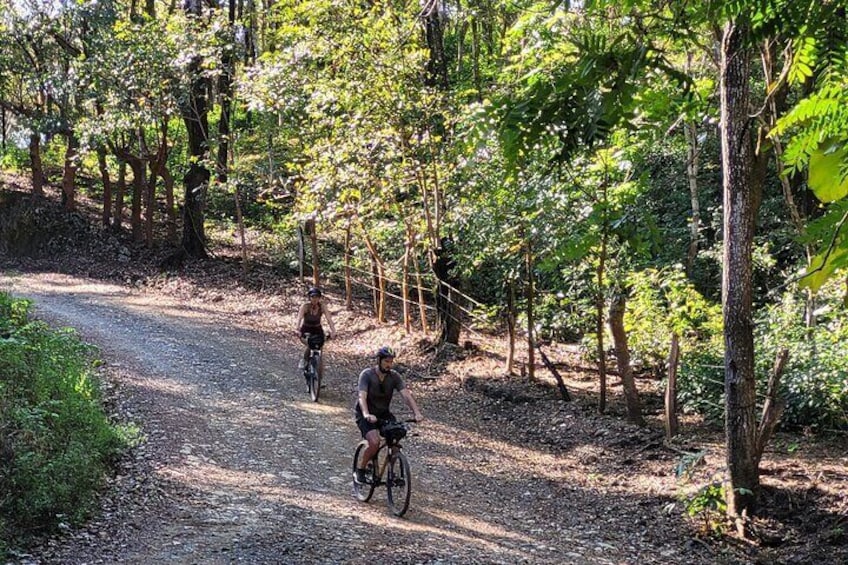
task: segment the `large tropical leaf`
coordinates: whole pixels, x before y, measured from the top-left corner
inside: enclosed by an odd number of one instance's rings
[[[848,196],[848,177],[844,174],[845,168],[848,163],[848,150],[840,143],[830,143],[817,149],[811,154],[809,164],[809,186],[820,200],[827,203],[836,201]]]

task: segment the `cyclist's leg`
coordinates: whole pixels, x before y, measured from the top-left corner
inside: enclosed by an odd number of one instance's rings
[[[379,450],[380,440],[379,430],[376,425],[366,420],[357,409],[357,424],[364,439],[368,442],[368,446],[363,452],[359,463],[360,469],[364,470],[369,462]]]

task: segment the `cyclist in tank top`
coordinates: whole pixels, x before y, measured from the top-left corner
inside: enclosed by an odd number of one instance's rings
[[[323,327],[321,323],[322,317],[326,320],[329,330],[325,337],[330,338],[335,332],[334,325],[329,310],[325,308],[321,302],[322,292],[318,287],[313,287],[308,290],[307,294],[309,301],[300,308],[297,320],[295,326],[299,337],[304,344],[306,344],[306,336],[313,334],[321,335],[323,341],[325,334]],[[307,345],[302,358],[299,363],[299,368],[303,369],[309,357],[309,347]]]

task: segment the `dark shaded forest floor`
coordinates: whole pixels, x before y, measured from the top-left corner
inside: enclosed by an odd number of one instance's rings
[[[287,515],[289,529],[262,531],[228,515],[252,513],[250,503],[230,503],[213,522],[229,524],[214,536],[230,536],[229,551],[208,559],[217,562],[347,562],[366,557],[409,563],[581,563],[848,563],[848,439],[843,435],[778,434],[767,449],[762,466],[762,511],[753,521],[753,542],[717,535],[718,516],[685,517],[684,497],[723,477],[723,432],[692,418],[685,419],[682,435],[670,445],[662,442],[660,383],[640,379],[649,425],[641,429],[625,424],[618,380],[613,377],[607,414],[597,414],[597,376],[570,346],[551,347],[549,354],[557,363],[575,400],[563,403],[549,374],[539,366],[536,379],[504,375],[504,338],[474,334],[468,348],[437,348],[424,333],[407,333],[399,322],[376,323],[370,313],[368,296],[359,297],[352,310],[344,310],[342,289],[328,286],[328,298],[340,335],[327,346],[331,366],[321,407],[302,406],[307,394],[282,371],[275,379],[239,376],[241,391],[280,390],[280,411],[318,412],[309,430],[325,425],[333,440],[312,444],[295,430],[283,432],[275,449],[255,436],[241,438],[252,450],[233,459],[232,469],[262,459],[255,472],[269,476],[276,496],[292,496],[287,479],[310,454],[328,465],[330,477],[317,493],[344,493],[346,453],[357,437],[348,418],[356,372],[369,363],[369,355],[379,344],[390,343],[402,352],[398,363],[430,421],[421,426],[413,463],[423,481],[413,495],[413,512],[400,524],[374,509],[362,526],[331,522],[329,516],[355,516],[357,504],[341,495],[322,507]],[[54,318],[72,324],[86,316],[80,303],[62,303],[61,288],[101,306],[90,322],[108,315],[95,297],[105,293],[120,296],[118,303],[137,303],[147,313],[179,308],[186,318],[198,318],[203,326],[158,352],[156,346],[138,357],[102,342],[111,400],[118,418],[137,420],[150,431],[147,443],[124,461],[104,498],[103,512],[89,527],[48,539],[20,554],[20,563],[138,561],[155,556],[181,562],[205,562],[170,550],[121,552],[120,543],[134,547],[117,520],[140,524],[124,507],[135,505],[143,516],[168,516],[166,500],[209,506],[210,497],[232,497],[223,477],[202,471],[210,455],[199,455],[197,428],[174,421],[164,428],[154,423],[190,410],[175,399],[165,402],[153,392],[160,384],[145,387],[149,396],[120,397],[136,381],[155,382],[149,367],[136,367],[147,354],[158,360],[157,371],[171,378],[171,367],[180,367],[180,347],[232,329],[240,333],[229,360],[215,361],[215,373],[225,376],[267,354],[269,363],[291,368],[298,352],[292,324],[305,286],[286,268],[279,268],[258,244],[251,247],[251,269],[244,273],[232,232],[212,232],[214,259],[189,262],[171,273],[159,270],[171,248],[148,249],[99,228],[93,204],[83,201],[80,213],[70,216],[59,210],[54,192],[36,218],[51,227],[30,241],[23,254],[7,247],[0,255],[0,282],[55,302]],[[159,451],[191,465],[193,483],[216,482],[216,494],[196,493],[181,499],[178,472],[171,475],[155,505],[137,494],[167,467]],[[288,539],[317,522],[323,528],[350,529],[350,535],[317,547]],[[410,551],[391,554],[392,540],[369,540],[367,525],[388,528]],[[20,197],[0,192],[0,228],[21,224],[9,215]],[[266,537],[242,555],[234,549],[247,533]],[[238,450],[223,431],[217,456]],[[210,532],[191,539],[196,548],[217,541]],[[686,461],[697,461],[684,480],[675,473]],[[107,332],[116,333],[133,314],[127,311]],[[116,539],[108,551],[96,549],[100,538]],[[178,330],[169,325],[160,330],[164,341]],[[202,426],[227,425],[211,415]],[[173,387],[200,386],[175,379]],[[95,341],[108,339],[90,328]],[[203,405],[202,394],[189,400]],[[249,402],[238,410],[256,410]],[[276,423],[284,430],[289,418]],[[173,530],[159,531],[176,539]]]

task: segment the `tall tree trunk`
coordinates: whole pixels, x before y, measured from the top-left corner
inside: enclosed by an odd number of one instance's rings
[[[112,185],[106,158],[106,151],[104,147],[98,147],[97,150],[98,165],[103,185],[103,191],[102,212],[101,219],[103,227],[109,227],[111,223],[112,199]]]
[[[687,274],[691,275],[698,251],[700,235],[700,215],[699,192],[697,178],[699,166],[699,150],[696,124],[689,122],[684,125],[685,136],[687,140],[687,176],[690,192],[691,209],[692,213],[690,223],[690,242],[687,254],[686,270]]]
[[[30,162],[33,190],[33,194],[41,197],[44,193],[45,178],[41,156],[40,143],[40,135],[37,131],[30,134],[29,143],[29,150]]]
[[[184,221],[182,243],[183,251],[191,257],[207,258],[204,222],[204,205],[211,174],[204,164],[208,151],[208,79],[204,78],[203,59],[197,54],[191,59],[188,68],[188,75],[191,81],[191,89],[187,100],[181,107],[181,112],[187,131],[189,154],[189,168],[184,177],[184,202],[183,215]],[[201,0],[185,0],[184,9],[189,18],[196,21],[201,17],[203,4]]]
[[[626,306],[626,299],[623,294],[618,294],[611,302],[609,312],[609,324],[613,339],[618,368],[623,387],[629,421],[639,426],[644,426],[645,422],[641,413],[641,405],[631,365],[627,335],[624,325],[624,318]]]
[[[235,42],[234,27],[236,12],[236,5],[235,0],[228,0],[228,18],[229,26],[227,35],[229,44],[223,46],[221,63],[222,71],[218,81],[221,111],[218,127],[217,180],[220,184],[226,184],[228,177],[228,159],[231,142],[230,136],[231,132],[231,113],[233,93],[234,67],[235,60],[234,53],[236,47]]]
[[[437,87],[445,91],[448,87],[447,59],[445,55],[444,42],[444,21],[443,8],[441,0],[423,0],[422,16],[425,30],[426,43],[429,49],[429,59],[427,65],[425,82],[426,86]]]
[[[441,245],[435,252],[436,259],[433,263],[433,270],[437,280],[436,308],[440,332],[439,342],[458,345],[461,331],[461,323],[459,305],[455,302],[460,298],[453,293],[454,288],[458,289],[460,282],[454,273],[455,261],[453,257],[453,242],[448,238],[442,238]]]
[[[723,172],[723,222],[724,240],[722,288],[725,354],[725,375],[727,462],[729,481],[727,488],[728,514],[742,519],[755,511],[759,488],[759,473],[756,457],[755,381],[752,300],[752,248],[761,190],[754,136],[755,126],[751,118],[750,73],[751,50],[746,45],[749,28],[743,19],[725,24],[721,46],[720,89],[721,97],[721,137]],[[744,534],[744,519],[736,521],[740,534]]]

